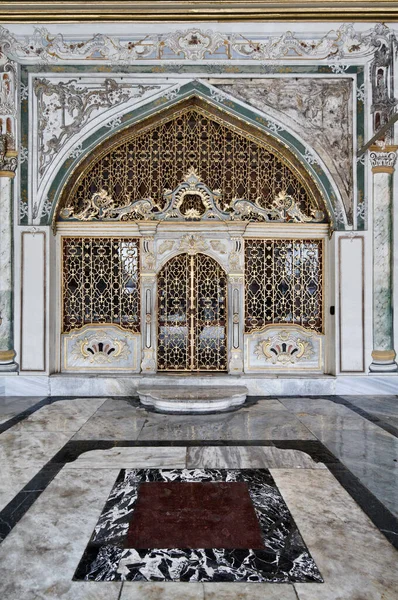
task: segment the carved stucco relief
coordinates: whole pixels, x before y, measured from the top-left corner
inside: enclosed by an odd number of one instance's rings
[[[37,104],[38,124],[38,161],[39,183],[51,166],[54,156],[60,153],[68,141],[76,134],[80,134],[83,128],[92,120],[110,109],[142,98],[149,92],[155,92],[162,88],[158,85],[132,85],[129,81],[113,78],[105,78],[101,81],[91,81],[87,78],[82,82],[82,78],[56,79],[44,78],[35,78],[33,86]],[[73,151],[76,158],[76,147]],[[112,128],[112,120],[108,126]]]
[[[219,85],[222,90],[268,114],[286,125],[294,131],[318,153],[338,185],[348,214],[352,213],[351,203],[353,186],[353,152],[352,143],[353,125],[352,102],[352,80],[348,79],[332,80],[324,78],[269,78],[254,82],[238,79],[228,84]],[[308,157],[310,164],[312,159]]]
[[[336,28],[323,33],[286,31],[282,33],[272,33],[268,32],[251,34],[234,32],[226,33],[212,29],[189,28],[165,32],[161,34],[149,31],[144,37],[141,33],[130,32],[124,35],[80,34],[55,33],[44,27],[33,27],[31,33],[26,35],[17,35],[13,33],[13,27],[7,28],[0,26],[0,48],[9,57],[18,60],[45,63],[82,60],[95,61],[109,61],[113,63],[128,64],[138,60],[198,60],[209,59],[216,54],[218,59],[237,60],[262,60],[277,59],[294,60],[301,58],[327,59],[337,61],[347,57],[370,56],[380,44],[380,39],[387,37],[391,29],[380,23],[365,31],[360,31],[350,23],[345,23]]]

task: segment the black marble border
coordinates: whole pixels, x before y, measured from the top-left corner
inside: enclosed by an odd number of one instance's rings
[[[361,408],[352,403],[348,400],[340,396],[326,396],[326,398],[333,402],[344,406],[348,408],[360,416],[371,422],[392,435],[398,438],[398,428],[392,425],[384,420]],[[397,413],[398,411],[398,397],[397,399]]]
[[[73,580],[94,581],[182,581],[288,583],[323,583],[323,579],[300,533],[292,515],[269,470],[265,468],[254,469],[181,468],[137,468],[133,469],[121,469],[97,522],[89,542],[77,567]],[[184,548],[156,548],[136,549],[126,545],[130,523],[135,511],[140,485],[144,482],[245,482],[259,524],[264,545],[262,549]],[[123,575],[118,568],[122,565]]]

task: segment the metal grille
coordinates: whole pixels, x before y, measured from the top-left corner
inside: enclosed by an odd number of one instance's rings
[[[162,210],[165,205],[163,195],[166,190],[174,190],[182,181],[193,167],[210,190],[220,190],[223,206],[219,206],[222,210],[231,203],[233,199],[240,198],[255,202],[262,208],[270,208],[279,193],[290,195],[301,210],[307,215],[320,208],[303,174],[286,159],[282,159],[272,147],[242,130],[229,124],[198,106],[189,106],[144,129],[132,131],[131,138],[108,151],[88,167],[65,199],[76,215],[96,193],[107,193],[112,199],[114,208],[122,207],[138,199],[151,198]]]
[[[63,306],[63,332],[67,333],[88,324],[114,324],[133,332],[139,332],[140,328],[139,260],[139,240],[126,238],[69,237],[63,239],[63,279],[62,284]]]
[[[260,329],[268,324],[279,323],[292,323],[321,332],[323,331],[323,278],[322,267],[323,245],[322,240],[250,240],[245,240],[245,329],[247,333]]]
[[[208,371],[226,371],[227,365],[226,310],[227,302],[226,295],[227,285],[225,272],[215,260],[202,254],[191,255],[183,254],[172,259],[163,267],[158,277],[158,370]]]

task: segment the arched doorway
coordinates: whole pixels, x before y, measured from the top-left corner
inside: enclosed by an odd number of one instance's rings
[[[199,253],[192,255],[185,253],[176,256],[168,261],[158,274],[158,371],[227,371],[227,277],[225,272],[217,261],[207,255]]]

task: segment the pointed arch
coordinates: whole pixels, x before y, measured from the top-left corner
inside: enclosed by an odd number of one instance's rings
[[[310,209],[322,208],[330,225],[335,225],[334,208],[338,201],[336,194],[336,187],[319,163],[314,166],[302,160],[307,150],[299,140],[292,144],[293,135],[289,133],[284,140],[277,131],[271,131],[273,125],[265,121],[248,107],[246,111],[239,111],[240,107],[235,106],[230,102],[221,101],[219,97],[211,93],[215,88],[198,82],[192,82],[183,86],[170,98],[165,97],[149,103],[146,107],[124,115],[121,126],[113,132],[107,131],[84,144],[83,152],[80,159],[66,161],[62,170],[53,181],[50,190],[49,197],[54,199],[51,217],[54,226],[60,212],[88,174],[106,155],[139,138],[152,132],[170,122],[179,114],[185,114],[190,111],[206,117],[220,129],[228,130],[237,139],[246,140],[246,145],[261,148],[263,152],[281,165],[299,184],[302,198],[306,196]],[[161,187],[171,189],[173,184],[167,182],[159,183],[156,201],[163,201],[159,191]],[[238,186],[228,192],[238,197],[241,190]],[[207,182],[201,173],[205,183],[214,188],[215,183]],[[182,182],[175,179],[176,185]],[[248,180],[254,176],[252,172]],[[256,188],[252,185],[255,193]]]

